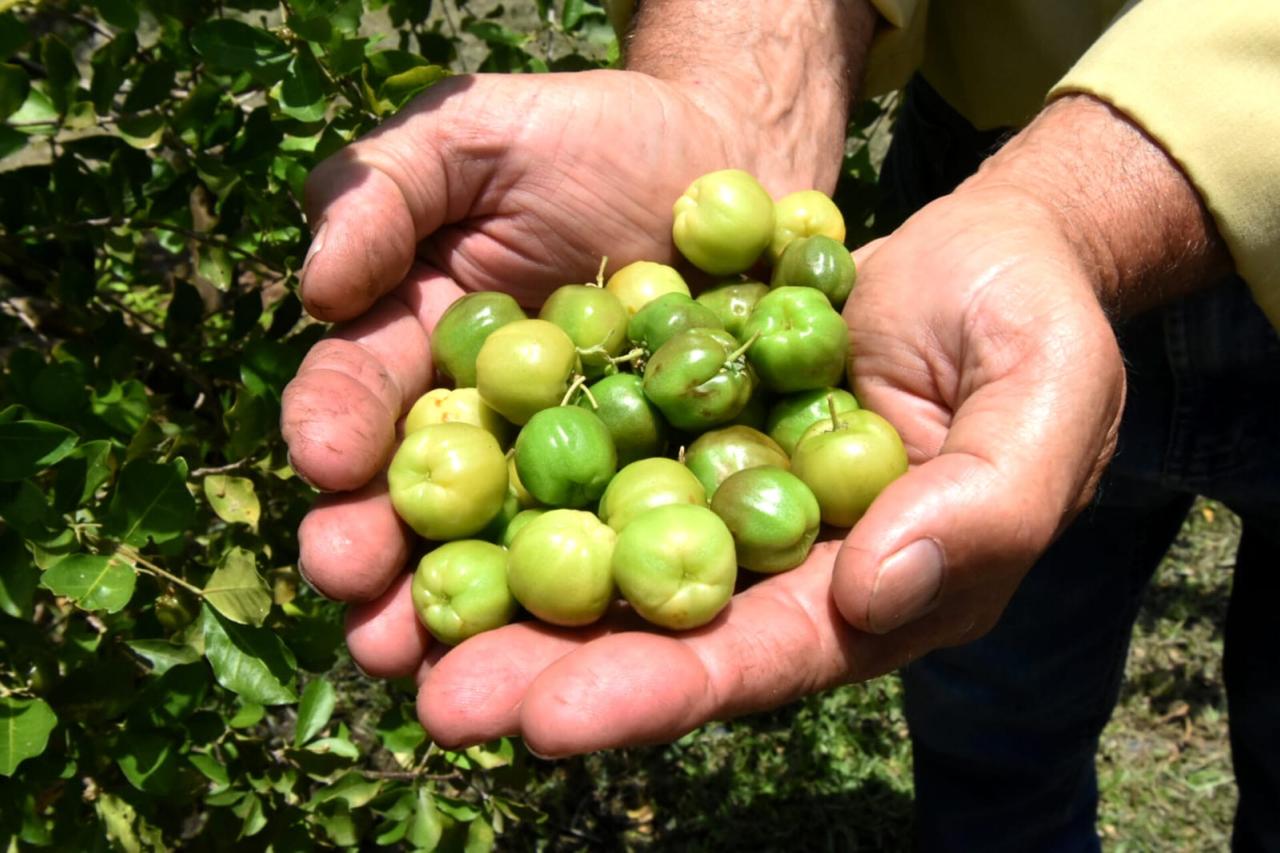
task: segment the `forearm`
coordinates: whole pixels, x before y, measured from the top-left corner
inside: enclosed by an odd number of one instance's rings
[[[1029,193],[1050,207],[1092,274],[1099,299],[1112,315],[1129,315],[1178,297],[1218,278],[1232,269],[1230,256],[1210,216],[1190,181],[1163,149],[1121,113],[1087,94],[1058,98],[982,167],[961,190],[1004,185]]]
[[[626,67],[680,85],[716,120],[732,127],[741,145],[751,147],[751,157],[767,181],[810,181],[811,186],[831,190],[838,174],[851,101],[856,94],[877,18],[868,0],[646,0],[641,5],[626,45]],[[798,186],[771,186],[774,192],[803,188]]]

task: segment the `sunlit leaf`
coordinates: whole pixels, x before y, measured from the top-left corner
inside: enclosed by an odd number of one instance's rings
[[[292,654],[274,631],[236,624],[219,615],[209,606],[202,608],[200,624],[205,644],[205,656],[209,661],[219,684],[251,702],[267,705],[291,703],[298,699],[294,684],[296,677],[296,663]]]
[[[156,674],[162,675],[174,666],[192,663],[200,659],[200,652],[189,645],[176,643],[166,640],[154,639],[152,640],[136,640],[128,641],[127,645],[136,653],[148,661]]]
[[[113,494],[107,518],[107,530],[130,545],[144,545],[148,540],[160,543],[174,539],[188,530],[195,514],[195,502],[186,485],[186,463],[180,459],[168,464],[135,459],[124,466]]]
[[[41,575],[41,584],[56,594],[72,599],[81,609],[115,612],[123,608],[132,597],[136,583],[136,571],[118,557],[83,554],[74,554],[60,561]]]
[[[261,512],[260,503],[256,493],[253,481],[247,478],[218,474],[205,476],[203,483],[204,494],[214,512],[223,520],[229,523],[243,523],[256,531]]]
[[[294,741],[295,745],[302,746],[318,734],[328,723],[332,715],[336,702],[336,692],[331,684],[323,678],[317,678],[308,683],[303,692],[299,705]]]
[[[0,775],[12,777],[19,764],[44,752],[50,735],[58,720],[51,707],[41,699],[23,699],[12,696],[0,697]]]

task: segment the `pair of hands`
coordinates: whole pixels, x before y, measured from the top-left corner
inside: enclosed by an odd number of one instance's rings
[[[1054,210],[1021,187],[984,175],[920,212],[890,237],[858,250],[859,281],[845,311],[854,348],[850,368],[859,401],[896,424],[908,448],[913,469],[889,487],[845,539],[820,543],[803,566],[748,588],[708,627],[676,636],[649,632],[620,610],[586,633],[523,622],[481,635],[451,650],[433,643],[416,620],[409,594],[411,534],[395,516],[381,474],[394,447],[396,421],[432,381],[429,334],[446,306],[466,290],[503,288],[531,308],[560,283],[591,278],[603,254],[617,267],[636,259],[671,260],[670,204],[694,177],[730,165],[755,172],[775,196],[829,181],[830,164],[788,164],[748,149],[750,123],[725,128],[678,86],[628,71],[531,77],[464,77],[441,83],[389,124],[319,166],[307,187],[314,240],[302,277],[302,297],[313,316],[341,323],[307,357],[285,395],[282,426],[296,471],[325,491],[298,531],[302,572],[321,593],[350,603],[346,637],[354,659],[370,676],[417,676],[419,716],[433,739],[447,747],[518,734],[538,754],[557,755],[673,739],[702,723],[776,706],[827,687],[882,674],[937,647],[970,641],[993,625],[1025,571],[1090,494],[1111,451],[1123,401],[1124,373],[1113,335],[1094,294],[1095,277]]]

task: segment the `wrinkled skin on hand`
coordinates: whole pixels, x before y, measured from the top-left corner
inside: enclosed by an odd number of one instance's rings
[[[692,106],[646,80],[604,90],[612,73],[568,89],[515,82],[453,81],[317,175],[312,211],[327,226],[305,274],[304,299],[317,315],[338,320],[374,307],[313,351],[286,393],[283,427],[298,471],[337,494],[323,494],[299,531],[302,570],[321,593],[350,602],[347,640],[354,659],[372,676],[417,675],[419,715],[434,740],[447,747],[518,733],[538,754],[557,755],[673,739],[706,721],[771,708],[826,687],[883,673],[931,649],[971,639],[991,627],[1028,566],[1089,496],[1112,447],[1123,400],[1123,370],[1113,335],[1092,291],[1091,275],[1051,209],[1025,193],[1001,185],[969,186],[925,209],[888,239],[859,252],[860,281],[846,309],[858,399],[896,424],[909,450],[913,470],[890,485],[847,538],[820,542],[802,566],[745,589],[710,625],[679,635],[651,633],[622,608],[587,630],[565,630],[528,622],[479,635],[450,650],[432,643],[414,616],[405,564],[412,542],[392,511],[379,471],[395,443],[395,421],[430,383],[428,334],[443,309],[465,289],[521,282],[520,300],[533,303],[558,283],[589,277],[604,252],[617,261],[670,257],[662,196],[672,162],[686,165],[671,185],[726,164],[704,131],[685,147],[668,133],[610,134],[610,123],[698,127]],[[350,270],[368,270],[365,282],[350,282]],[[489,138],[485,122],[495,122],[502,134]],[[412,265],[416,245],[425,263]]]

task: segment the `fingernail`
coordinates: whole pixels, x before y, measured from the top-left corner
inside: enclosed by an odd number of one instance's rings
[[[310,264],[316,255],[323,249],[325,233],[327,228],[327,221],[322,221],[312,238],[312,239],[299,274],[299,279],[305,279],[306,273]]]
[[[868,605],[868,625],[876,633],[886,633],[916,619],[928,612],[936,605],[941,588],[943,571],[943,555],[937,543],[931,539],[920,539],[904,547],[882,562]]]

